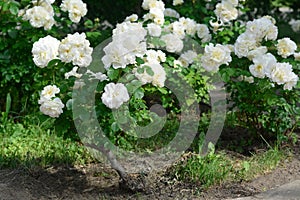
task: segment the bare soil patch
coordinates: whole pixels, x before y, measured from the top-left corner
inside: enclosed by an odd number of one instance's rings
[[[0,200],[13,200],[20,199],[24,200],[35,199],[222,199],[246,196],[250,196],[258,193],[281,185],[292,181],[300,179],[300,167],[299,154],[295,153],[293,157],[284,161],[280,166],[273,171],[260,176],[253,180],[248,182],[228,183],[212,187],[205,191],[195,184],[179,182],[171,179],[164,174],[164,172],[151,175],[147,178],[151,180],[145,191],[137,192],[134,193],[119,186],[119,178],[115,171],[109,168],[101,166],[101,164],[92,164],[88,166],[75,168],[66,166],[52,167],[44,169],[38,168],[28,170],[22,169],[8,169],[0,170]]]

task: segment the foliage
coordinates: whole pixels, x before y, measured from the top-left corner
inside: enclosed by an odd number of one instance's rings
[[[97,119],[107,138],[118,146],[131,150],[139,146],[152,150],[166,143],[165,138],[171,139],[174,135],[180,122],[179,117],[183,110],[193,105],[210,103],[209,91],[213,88],[213,75],[220,75],[229,95],[230,109],[238,120],[238,124],[250,129],[255,134],[274,135],[282,141],[299,126],[300,111],[298,101],[300,93],[299,88],[299,83],[291,90],[284,89],[283,85],[264,77],[258,78],[250,72],[249,67],[253,64],[252,59],[236,55],[234,46],[238,37],[247,30],[247,23],[270,10],[272,11],[280,5],[281,1],[272,4],[268,1],[261,1],[256,12],[252,12],[256,1],[242,2],[232,7],[245,14],[221,25],[222,18],[216,15],[215,6],[219,1],[190,0],[179,6],[172,6],[170,1],[166,1],[166,5],[176,9],[182,18],[178,19],[171,16],[164,16],[156,21],[162,15],[147,15],[148,11],[143,11],[136,1],[103,2],[102,12],[115,17],[102,17],[91,20],[85,17],[81,24],[74,24],[60,8],[57,2],[52,5],[54,9],[56,25],[49,30],[38,28],[32,28],[30,23],[22,19],[19,9],[34,5],[28,0],[23,0],[19,2],[11,0],[1,2],[1,8],[0,13],[1,19],[0,58],[1,66],[0,73],[0,84],[3,89],[0,96],[3,113],[3,122],[10,124],[9,116],[19,113],[36,113],[38,103],[42,102],[44,96],[39,94],[43,87],[47,85],[56,85],[60,90],[59,96],[66,107],[59,119],[53,120],[56,131],[62,136],[74,139],[79,139],[75,132],[74,122],[90,121],[91,113],[85,112],[72,116],[74,96],[82,100],[80,106],[84,111],[95,110]],[[125,5],[132,9],[138,7],[138,14],[149,19],[131,17],[126,23],[140,27],[134,34],[142,33],[143,37],[142,41],[152,45],[151,49],[157,48],[162,50],[164,59],[160,58],[161,71],[157,72],[149,60],[151,56],[144,54],[127,59],[131,60],[119,67],[114,60],[107,64],[95,59],[89,67],[80,67],[76,75],[82,78],[73,77],[66,79],[65,74],[70,72],[76,64],[63,62],[60,57],[51,61],[45,68],[38,68],[33,64],[31,51],[33,46],[39,39],[49,35],[61,40],[68,34],[83,32],[93,48],[113,34],[112,41],[104,41],[109,45],[117,38],[116,45],[124,42],[124,46],[133,41],[124,34],[119,38],[116,29],[124,30],[121,23],[127,14],[123,11],[113,16],[107,7],[116,7],[115,13]],[[208,31],[207,38],[201,38],[198,33],[190,34],[184,32],[184,36],[188,35],[194,42],[184,51],[200,47],[196,56],[189,60],[186,66],[184,62],[179,62],[183,52],[168,49],[176,40],[166,39],[175,32],[174,25],[181,20],[191,21],[205,26]],[[106,85],[118,83],[123,84],[131,98],[123,102],[121,107],[100,101],[107,92]],[[298,76],[300,69],[299,60],[292,56],[282,57],[276,50],[278,41],[264,39],[258,43],[274,55],[278,62],[291,64],[294,73]],[[203,61],[206,56],[208,47],[215,48],[220,47],[229,54],[223,62],[218,63],[217,71],[207,70]],[[161,128],[159,134],[149,140],[149,147],[144,139],[139,139],[139,134],[148,125],[153,125]],[[171,84],[177,89],[184,83],[192,88],[195,93],[191,94],[184,90],[181,94],[184,100],[183,104],[173,91],[164,85]],[[211,113],[207,112],[202,120],[198,130],[201,134],[195,146],[199,146],[208,124],[208,119]],[[113,33],[105,31],[102,23],[106,18],[112,21],[118,20],[119,24]],[[154,21],[162,29],[162,33],[158,36],[143,34]],[[224,162],[211,153],[207,158],[198,158],[197,163]],[[148,108],[159,103],[169,114],[151,112]],[[94,99],[85,99],[90,93],[95,94],[96,105],[88,105]],[[170,75],[163,81],[154,80],[155,76],[165,74]],[[90,1],[91,16],[97,15],[93,5],[99,2]],[[96,79],[101,82],[97,84],[96,91],[91,91],[90,85]],[[116,120],[116,111],[123,112],[123,116]],[[94,134],[94,127],[88,127],[85,131]],[[15,132],[14,128],[7,130],[3,127],[4,132]],[[275,20],[288,20],[276,15]],[[101,53],[107,55],[109,50],[105,48]],[[242,77],[250,77],[252,81],[245,81]],[[113,55],[107,59],[113,59],[118,56]],[[226,172],[221,173],[220,177],[225,176]],[[147,77],[146,83],[141,77]],[[118,96],[118,91],[111,96]],[[182,41],[184,37],[175,39]],[[52,101],[52,96],[46,100]],[[194,114],[199,114],[196,108]],[[162,134],[171,131],[166,136]],[[140,50],[136,48],[133,53]],[[159,145],[153,146],[157,141]],[[270,22],[274,19],[267,18]],[[179,44],[172,48],[178,48]],[[19,127],[22,131],[24,127]]]
[[[230,159],[227,158],[226,155],[220,153],[216,154],[213,149],[209,154],[203,157],[199,155],[193,155],[189,157],[180,164],[178,165],[174,175],[177,179],[186,181],[190,182],[198,183],[205,188],[207,188],[213,185],[219,184],[225,180],[228,176],[231,169],[232,168]]]
[[[92,161],[92,159],[90,155],[84,147],[70,139],[64,139],[56,135],[51,127],[53,126],[53,120],[47,120],[43,122],[37,122],[39,121],[36,117],[28,116],[23,121],[23,123],[16,123],[11,120],[7,121],[5,124],[0,124],[0,168],[11,167],[15,168],[18,167],[24,167],[28,168],[36,166],[40,166],[44,167],[50,165],[66,164],[67,165],[86,164]]]
[[[1,89],[0,100],[1,110],[5,110],[5,102],[6,96],[9,92],[12,98],[11,107],[11,114],[26,115],[26,114],[36,110],[36,103],[42,86],[49,84],[51,80],[58,83],[65,79],[57,74],[58,71],[64,72],[69,66],[64,69],[58,68],[53,65],[49,65],[49,69],[45,70],[39,68],[34,65],[31,52],[33,43],[37,41],[38,39],[47,35],[56,36],[60,38],[69,33],[75,32],[75,30],[85,31],[92,45],[96,45],[107,37],[106,30],[101,33],[102,27],[100,24],[99,19],[92,20],[86,19],[85,23],[73,27],[70,20],[66,17],[66,13],[60,13],[57,5],[53,4],[56,15],[57,26],[52,27],[52,29],[46,31],[41,28],[34,28],[26,21],[22,20],[22,16],[18,16],[19,10],[30,4],[29,0],[16,1],[12,0],[0,1],[0,12],[1,20],[0,24],[1,28],[0,49],[0,62],[1,66],[0,73],[0,81]]]
[[[264,152],[258,153],[251,156],[242,158],[233,156],[229,153],[221,152],[215,153],[212,150],[208,155],[203,157],[198,154],[187,155],[175,166],[171,170],[171,174],[178,180],[196,183],[201,185],[202,187],[207,188],[211,186],[233,181],[236,182],[252,180],[256,177],[277,167],[279,163],[287,157],[287,153],[284,151],[276,148],[272,148]]]

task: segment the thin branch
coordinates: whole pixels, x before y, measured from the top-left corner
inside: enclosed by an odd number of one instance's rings
[[[125,171],[125,170],[122,165],[118,162],[114,154],[111,150],[105,148],[104,145],[97,146],[96,144],[85,143],[86,146],[92,148],[101,152],[106,156],[110,163],[113,169],[115,169],[119,175],[123,180],[126,180],[127,174]]]

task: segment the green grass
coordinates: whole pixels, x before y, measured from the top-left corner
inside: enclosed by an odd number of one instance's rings
[[[92,159],[86,149],[77,142],[75,142],[70,139],[64,139],[53,133],[53,131],[48,127],[51,126],[51,122],[40,124],[31,123],[27,121],[20,123],[15,123],[11,119],[0,125],[0,168],[4,168],[9,167],[13,168],[22,166],[26,167],[35,166],[41,166],[65,164],[70,165],[83,164],[91,161]]]
[[[223,152],[214,153],[213,151],[204,157],[197,154],[189,154],[186,159],[177,164],[172,170],[171,174],[173,174],[177,180],[192,182],[198,184],[205,189],[211,186],[227,182],[238,182],[242,180],[250,180],[254,178],[259,175],[263,174],[270,171],[276,167],[280,162],[282,160],[288,156],[284,151],[274,148],[266,151],[262,153],[252,155],[251,157],[238,158],[230,155]]]
[[[240,160],[236,160],[231,176],[234,180],[250,180],[260,175],[268,172],[272,170],[284,159],[288,156],[286,152],[282,150],[278,150],[277,148],[271,148],[265,152],[258,154],[253,154],[252,156],[245,159]]]

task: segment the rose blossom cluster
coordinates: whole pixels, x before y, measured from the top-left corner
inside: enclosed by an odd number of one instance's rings
[[[85,32],[80,34],[77,32],[73,34],[68,34],[61,42],[58,49],[59,57],[62,62],[68,63],[72,62],[72,64],[81,67],[85,67],[89,66],[92,60],[92,52],[94,50],[90,47],[90,43],[86,38]]]
[[[56,85],[47,85],[49,86],[45,86],[41,93],[41,94],[40,98],[38,102],[40,105],[40,110],[43,114],[48,115],[51,117],[55,118],[59,117],[59,115],[63,113],[64,104],[62,103],[61,99],[55,96],[57,94],[61,91],[60,90]]]
[[[146,52],[146,44],[145,39],[147,32],[143,27],[142,23],[138,22],[133,22],[127,21],[117,25],[117,27],[113,30],[113,34],[112,41],[103,49],[106,54],[102,57],[102,61],[104,65],[105,69],[107,69],[112,66],[114,69],[123,68],[130,64],[135,64],[136,60],[136,57],[142,57]]]
[[[299,78],[293,71],[292,66],[288,63],[279,63],[274,55],[268,52],[267,46],[261,46],[262,41],[273,40],[274,42],[277,38],[278,33],[278,29],[275,25],[275,20],[268,16],[266,16],[259,19],[247,22],[246,27],[246,31],[239,36],[234,46],[235,53],[239,58],[246,57],[251,60],[253,64],[249,66],[249,70],[254,77],[261,78],[268,78],[279,85],[284,85],[284,90],[290,90],[296,85]],[[282,57],[286,58],[292,55],[297,56],[295,52],[297,48],[296,43],[289,38],[283,38],[276,41],[277,54]]]
[[[55,22],[54,17],[54,10],[51,4],[54,3],[54,0],[50,1],[51,0],[44,0],[40,1],[32,1],[32,2],[34,6],[31,8],[24,10],[20,10],[19,12],[19,16],[22,16],[23,20],[29,21],[32,26],[36,28],[44,27],[45,30],[47,30],[51,29]]]
[[[247,22],[246,27],[246,31],[240,35],[239,36],[236,41],[234,45],[235,50],[234,48],[235,53],[239,58],[244,57],[248,57],[249,53],[252,57],[253,56],[251,53],[261,46],[261,43],[264,39],[265,41],[272,40],[276,40],[277,38],[278,33],[278,29],[275,25],[274,19],[268,16],[267,16],[262,17],[262,18]],[[259,54],[259,50],[257,53]]]
[[[221,24],[216,23],[215,25],[218,26],[215,28],[217,28],[222,25],[228,23],[230,23],[230,21],[237,19],[238,15],[238,9],[236,8],[238,5],[239,1],[237,0],[222,0],[221,2],[217,4],[215,9],[214,12],[217,17],[217,21],[221,22],[219,23]]]
[[[55,16],[54,8],[53,10],[52,4],[56,1],[54,0],[32,0],[33,7],[22,10],[19,11],[19,16],[22,16],[23,20],[29,21],[32,27],[39,28],[43,27],[46,30],[50,30],[55,23],[54,14]],[[70,12],[69,13],[69,17],[72,22],[77,23],[80,21],[81,17],[85,16],[87,12],[86,4],[81,1],[83,0],[63,0],[61,6],[60,6],[62,11]]]
[[[73,33],[75,34],[70,34],[60,42],[60,41],[53,37],[49,35],[43,38],[41,38],[36,42],[33,45],[32,51],[33,57],[34,62],[37,66],[42,68],[47,66],[50,61],[54,59],[59,59],[63,62],[69,63],[70,61],[74,65],[81,67],[87,67],[91,63],[92,59],[92,53],[93,49],[90,46],[90,44],[86,37],[85,33]]]
[[[133,69],[133,72],[138,79],[139,80],[144,84],[151,83],[155,86],[160,87],[164,87],[165,82],[166,78],[166,73],[163,67],[164,66],[161,66],[160,62],[165,62],[166,60],[166,54],[159,50],[149,50],[146,52],[146,56],[144,59],[145,63],[140,66],[136,67],[138,68]]]
[[[143,9],[150,11],[143,16],[143,22],[137,22],[139,17],[135,14],[129,16],[113,30],[112,40],[104,49],[105,55],[101,58],[105,69],[114,68],[114,69],[125,68],[130,65],[133,66],[132,72],[135,76],[142,84],[146,84],[150,83],[157,87],[164,87],[166,79],[166,73],[164,67],[160,64],[166,61],[166,54],[159,50],[158,51],[151,49],[158,46],[151,43],[151,38],[156,38],[165,44],[157,47],[162,47],[168,52],[177,53],[180,57],[174,62],[182,66],[188,67],[198,55],[196,52],[190,51],[182,52],[184,45],[183,41],[187,36],[200,38],[203,43],[211,40],[211,35],[206,24],[198,24],[193,19],[181,17],[174,9],[165,9],[164,3],[160,0],[144,0],[142,4]],[[107,87],[102,97],[102,102],[110,108],[116,108],[120,106],[120,102],[125,102],[126,98],[118,100],[121,97],[117,95],[107,95],[110,94],[115,94],[116,90],[123,88],[122,93],[127,95],[126,87],[113,87]],[[164,25],[165,15],[177,19],[168,25]],[[144,60],[144,64],[139,64],[135,61],[138,57]],[[183,3],[183,1],[174,1],[175,4]],[[117,102],[119,103],[111,103],[108,102]],[[146,22],[145,26],[142,25]]]
[[[65,78],[68,79],[72,76],[79,78],[83,75],[78,73],[77,74],[78,67],[85,67],[89,66],[92,60],[92,53],[93,49],[89,46],[90,44],[86,37],[84,33],[80,34],[76,33],[72,35],[70,34],[60,42],[60,41],[53,37],[49,35],[43,38],[41,38],[33,44],[32,52],[33,58],[34,63],[39,67],[43,68],[47,66],[51,60],[55,59],[59,59],[63,62],[69,63],[70,61],[74,66],[70,72],[65,73]],[[59,93],[59,89],[55,86],[46,86],[41,93],[41,97],[39,101],[40,107],[41,112],[52,117],[57,117],[63,112],[62,109],[64,106],[59,98],[54,98],[55,94]]]
[[[145,21],[148,20],[153,20],[155,24],[161,25],[161,26],[163,25],[165,21],[164,17],[165,5],[163,1],[159,0],[144,0],[142,4],[142,8],[145,10],[150,10],[148,11],[150,12],[143,16],[143,17]]]
[[[253,63],[254,64],[250,65],[249,69],[251,73],[254,77],[263,78],[267,77],[268,78],[273,82],[277,83],[279,85],[284,85],[284,89],[287,90],[291,90],[297,83],[299,79],[299,77],[292,71],[292,67],[293,66],[288,63],[281,63],[277,62],[275,56],[270,53],[265,54],[259,55],[253,58]]]

